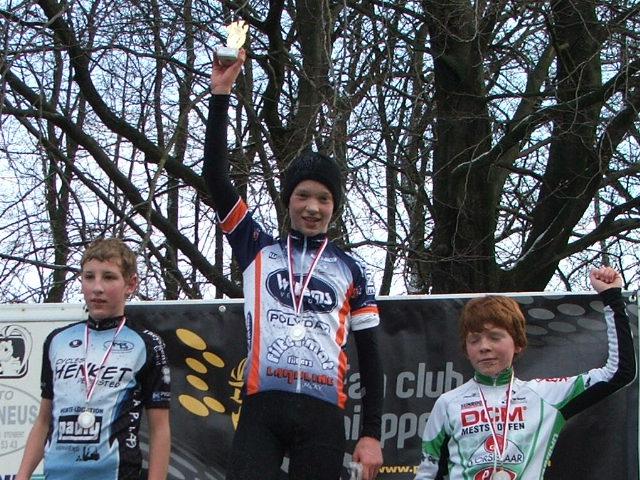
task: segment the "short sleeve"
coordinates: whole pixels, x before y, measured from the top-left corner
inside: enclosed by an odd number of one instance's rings
[[[147,330],[142,331],[145,340],[147,357],[145,367],[142,372],[142,396],[144,404],[146,408],[169,408],[171,395],[170,390],[170,370],[164,342],[159,335],[154,332]]]

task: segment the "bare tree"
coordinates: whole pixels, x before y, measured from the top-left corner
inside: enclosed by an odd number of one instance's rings
[[[52,0],[7,4],[2,9],[0,174],[2,178],[0,268],[4,280],[0,292],[3,301],[60,301],[77,297],[76,268],[82,248],[97,235],[119,235],[136,245],[145,263],[140,298],[191,298],[241,295],[237,269],[231,264],[199,175],[208,97],[208,80],[214,47],[224,42],[221,25],[239,17],[250,23],[249,57],[234,96],[230,142],[232,176],[267,230],[282,233],[287,213],[279,198],[279,175],[294,156],[309,146],[337,157],[347,176],[348,203],[330,232],[341,245],[367,262],[380,278],[380,293],[542,290],[549,285],[577,288],[589,263],[611,262],[626,271],[626,282],[638,281],[639,184],[638,179],[638,1],[551,0],[546,2],[445,0],[400,2],[364,1],[176,2],[172,0],[62,3]]]

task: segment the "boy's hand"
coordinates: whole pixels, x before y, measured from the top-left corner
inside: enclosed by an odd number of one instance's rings
[[[617,271],[610,267],[602,267],[597,269],[592,270],[589,277],[592,287],[599,293],[611,288],[622,288],[623,284],[622,277]]]
[[[232,87],[236,80],[241,70],[246,57],[246,51],[240,47],[237,61],[229,66],[225,66],[220,63],[217,58],[214,58],[213,67],[211,77],[210,87],[213,94],[230,94]]]
[[[382,452],[381,448],[380,441],[374,438],[365,436],[360,438],[357,443],[352,456],[353,461],[362,464],[362,480],[374,480],[376,477],[383,462]]]

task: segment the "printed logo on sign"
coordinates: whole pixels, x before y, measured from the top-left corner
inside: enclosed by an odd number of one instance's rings
[[[96,416],[95,422],[93,426],[89,428],[82,428],[78,423],[78,415],[65,415],[59,417],[58,428],[58,443],[70,444],[83,443],[98,443],[100,434],[100,430],[102,422],[102,416]]]
[[[312,277],[309,282],[307,289],[303,293],[303,305],[302,309],[305,311],[328,312],[332,311],[337,305],[337,296],[333,287],[323,280],[316,277]],[[293,308],[293,303],[291,295],[291,291],[287,269],[280,269],[268,275],[266,282],[267,290],[277,301],[286,306]],[[300,290],[303,285],[299,285]]]
[[[17,325],[8,325],[0,330],[0,378],[20,378],[25,376],[28,370],[28,361],[30,356],[32,345],[32,339],[30,333],[24,327]]]
[[[3,457],[11,454],[24,448],[29,431],[37,416],[39,407],[40,400],[26,391],[8,385],[0,384],[0,464],[4,463]]]
[[[83,344],[82,340],[78,339],[73,339],[69,344],[70,347],[73,348],[77,348]]]

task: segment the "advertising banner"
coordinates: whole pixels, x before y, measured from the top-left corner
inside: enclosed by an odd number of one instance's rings
[[[165,341],[171,364],[172,386],[172,452],[169,479],[223,479],[235,427],[242,409],[242,382],[246,353],[245,329],[241,301],[134,302],[127,307],[128,320],[156,331]],[[385,378],[385,401],[382,422],[382,441],[385,462],[378,479],[412,479],[420,457],[420,438],[431,409],[439,395],[462,384],[470,378],[472,371],[460,348],[457,319],[466,297],[418,296],[379,299],[382,320],[380,342]],[[83,317],[81,306],[23,306],[19,316],[7,306],[0,306],[0,480],[11,480],[17,470],[29,430],[37,412],[42,345],[47,334],[55,328]],[[514,366],[520,379],[573,375],[604,364],[607,350],[602,305],[594,295],[558,294],[514,295],[526,314],[529,345]],[[571,478],[593,479],[610,478],[638,480],[638,382],[637,378],[632,385],[572,418],[561,434],[545,478],[555,480]],[[349,341],[350,368],[347,377],[347,393],[350,399],[345,415],[345,431],[349,446],[343,462],[348,465],[361,423],[360,386],[355,350]],[[638,310],[635,295],[626,294],[629,315],[637,349]],[[283,464],[283,479],[287,468],[287,460]]]

